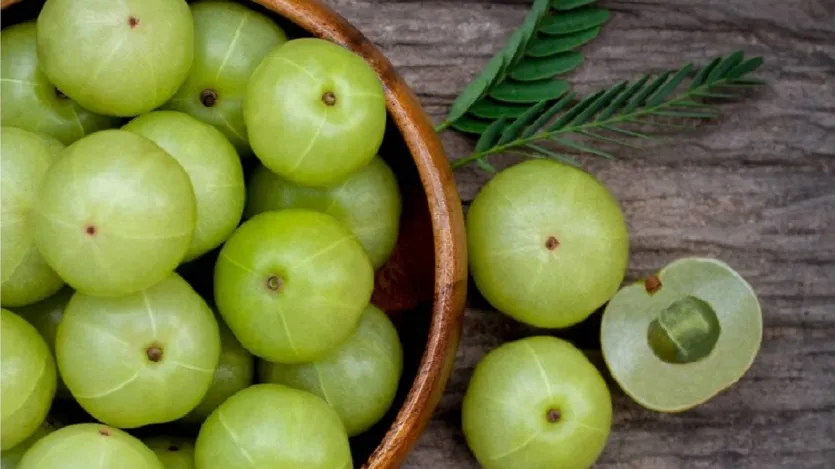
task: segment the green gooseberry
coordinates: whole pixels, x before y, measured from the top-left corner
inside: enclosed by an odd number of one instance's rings
[[[156,436],[143,441],[144,444],[154,452],[161,462],[165,469],[195,469],[194,456],[194,445],[192,441],[186,438],[178,437]]]
[[[397,181],[393,172],[381,158],[375,157],[370,164],[355,172],[344,181],[333,186],[325,188],[308,187],[293,183],[275,174],[263,166],[258,166],[250,178],[248,186],[246,216],[250,217],[262,212],[287,208],[305,208],[330,214],[342,223],[356,235],[366,250],[375,269],[382,267],[388,259],[394,248],[398,236],[402,203]]]
[[[645,280],[625,287],[612,298],[604,312],[601,329],[601,342],[604,359],[613,377],[628,396],[646,408],[661,412],[683,412],[705,403],[740,380],[752,364],[761,346],[763,325],[760,303],[754,290],[733,268],[721,261],[709,258],[690,257],[676,260]]]
[[[104,130],[82,138],[66,148],[44,177],[34,208],[35,245],[52,268],[76,291],[95,296],[116,296],[127,295],[152,286],[167,277],[182,261],[190,245],[195,225],[196,205],[194,191],[188,175],[177,161],[153,142],[133,133],[122,130]]]
[[[629,251],[628,232],[620,206],[607,188],[589,174],[578,168],[548,160],[529,160],[504,170],[482,188],[473,201],[467,215],[467,229],[470,271],[479,290],[494,307],[521,322],[541,328],[562,328],[581,322],[601,306],[617,291],[625,275]]]
[[[0,452],[0,469],[17,469],[25,453],[38,441],[47,435],[55,431],[58,427],[52,423],[47,419],[25,440],[8,450]]]
[[[253,357],[240,343],[225,323],[217,317],[220,331],[221,345],[220,358],[211,384],[207,392],[201,401],[183,420],[190,422],[202,422],[221,404],[227,399],[239,391],[253,384],[255,372],[255,361]]]
[[[245,222],[227,241],[221,251],[215,267],[215,302],[220,314],[243,346],[257,357],[273,362],[293,364],[317,360],[346,340],[354,330],[364,309],[369,304],[374,282],[374,271],[369,259],[358,239],[331,215],[304,209],[286,209],[280,211],[264,212]]]
[[[259,381],[286,385],[313,393],[325,400],[339,415],[350,437],[355,436],[368,430],[382,418],[389,409],[395,397],[403,368],[403,352],[397,331],[388,316],[374,305],[368,305],[356,329],[349,339],[325,357],[315,362],[296,365],[275,364],[264,361],[259,362]]]
[[[195,193],[196,203],[196,225],[189,249],[184,260],[190,261],[217,247],[230,236],[240,222],[244,208],[245,191],[242,165],[235,149],[226,137],[214,127],[184,113],[173,111],[154,111],[134,119],[122,128],[153,141],[181,164],[189,176]]]
[[[261,13],[235,2],[203,1],[190,5],[194,21],[194,34],[195,46],[194,61],[186,81],[173,98],[165,104],[165,108],[186,112],[202,121],[213,125],[226,135],[242,156],[251,154],[242,109],[246,87],[252,73],[267,53],[275,47],[287,41],[287,35],[273,20]]]
[[[46,0],[37,19],[37,44],[39,65],[51,83],[82,106],[96,113],[124,117],[135,116],[155,109],[172,97],[185,80],[193,61],[194,49],[194,25],[186,0],[124,0],[116,2],[111,0]]]
[[[197,406],[210,387],[220,355],[220,337],[217,323],[211,310],[202,298],[177,274],[172,275],[147,290],[121,297],[96,297],[77,293],[71,298],[59,327],[56,342],[58,366],[67,386],[78,403],[97,420],[121,428],[133,428],[180,419]]]
[[[383,140],[387,117],[384,91],[381,83],[371,66],[360,56],[339,45],[317,38],[293,39],[273,49],[252,73],[242,107],[252,149],[262,163],[273,172],[297,184],[324,187],[334,185],[369,163],[377,153]]]
[[[67,145],[92,132],[117,126],[119,120],[112,117],[96,114],[83,108],[52,85],[39,67],[36,40],[36,25],[33,20],[3,28],[0,34],[0,91],[3,101],[0,111],[0,119],[5,126],[12,126],[38,133],[49,135]]]
[[[49,347],[54,358],[55,354],[55,345],[58,327],[63,317],[67,305],[74,292],[70,287],[64,287],[55,294],[46,299],[34,304],[14,309],[13,311],[35,327],[44,339]],[[57,378],[57,383],[56,398],[70,398],[71,396],[59,372]]]
[[[487,354],[476,367],[462,403],[463,429],[467,443],[483,469],[588,469],[599,458],[607,442],[612,421],[612,400],[604,379],[582,352],[566,341],[552,337],[537,336],[506,343]]]
[[[24,306],[44,299],[56,292],[64,285],[64,280],[50,267],[33,242],[33,219],[31,210],[41,186],[49,169],[58,158],[63,146],[58,140],[14,127],[2,126],[0,130],[0,185],[2,213],[0,217],[0,302],[5,307]]]
[[[16,314],[6,309],[0,309],[0,374],[2,378],[0,385],[0,450],[5,451],[13,448],[27,439],[43,424],[55,394],[57,377],[55,362],[46,342],[33,326]]]
[[[155,454],[137,438],[119,429],[95,423],[81,423],[62,428],[46,436],[33,445],[20,462],[19,469],[81,469],[117,467],[121,469],[165,469]]]
[[[275,384],[257,384],[235,394],[214,411],[201,428],[195,446],[196,469],[222,469],[235,468],[268,469],[351,469],[353,465],[348,436],[336,412],[317,396],[303,391]]]

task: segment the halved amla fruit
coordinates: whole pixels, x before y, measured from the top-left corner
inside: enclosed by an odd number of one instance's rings
[[[13,127],[3,126],[0,130],[0,186],[2,213],[0,217],[0,303],[6,307],[24,306],[44,299],[58,291],[64,284],[64,280],[50,267],[33,242],[33,221],[32,206],[50,167],[59,157],[64,145],[54,138]]]
[[[195,457],[197,469],[221,469],[238,468],[267,469],[349,469],[353,467],[348,437],[338,415],[320,398],[307,392],[275,384],[257,384],[237,393],[216,409],[201,428],[196,442]]]
[[[379,157],[375,157],[370,164],[357,171],[344,181],[328,188],[318,188],[299,185],[280,177],[263,166],[259,166],[250,178],[248,187],[246,216],[250,217],[262,212],[287,208],[306,208],[330,214],[340,221],[357,236],[369,255],[375,269],[383,266],[393,250],[398,236],[402,202],[396,178],[389,166]]]
[[[47,419],[25,440],[8,450],[5,450],[0,453],[0,469],[18,469],[21,460],[26,452],[37,442],[44,437],[57,430],[57,426],[53,424]]]
[[[35,327],[45,340],[50,349],[51,353],[55,356],[55,345],[57,334],[57,330],[62,319],[67,305],[74,292],[70,287],[64,287],[57,293],[44,300],[34,304],[19,308],[17,308],[13,311]],[[57,378],[57,386],[56,397],[63,398],[67,398],[71,397],[69,391],[59,373]]]
[[[296,365],[285,365],[260,361],[259,366],[259,381],[286,385],[313,393],[325,400],[339,415],[350,436],[356,436],[368,430],[382,418],[391,406],[397,390],[403,367],[403,352],[397,331],[386,314],[373,305],[368,305],[354,333],[348,340],[322,359],[311,363]]]
[[[194,52],[193,21],[186,0],[127,0],[115,2],[111,0],[46,0],[37,20],[37,44],[40,67],[52,83],[82,106],[96,113],[125,117],[137,115],[153,110],[171,98],[184,81],[192,64]]]
[[[137,117],[122,128],[153,141],[181,164],[190,177],[196,200],[196,225],[190,247],[184,260],[189,261],[217,247],[230,236],[240,222],[243,213],[245,193],[243,170],[238,154],[227,138],[215,128],[184,113],[173,111],[156,111]]]
[[[244,101],[244,118],[253,152],[268,169],[298,184],[323,187],[334,185],[369,163],[377,153],[383,140],[387,117],[384,91],[381,83],[371,66],[360,56],[339,45],[317,38],[295,39],[273,49],[262,61],[251,76]]]
[[[370,260],[356,236],[330,215],[305,209],[286,209],[262,213],[245,222],[227,241],[221,251],[215,267],[215,302],[222,317],[244,347],[256,356],[272,362],[291,364],[310,362],[319,359],[343,342],[351,335],[371,297],[374,273]]]
[[[18,469],[84,469],[117,467],[121,469],[165,469],[154,453],[138,439],[119,429],[99,424],[89,423],[83,423],[68,426],[51,433],[34,444],[21,461]]]
[[[131,294],[154,285],[169,275],[183,259],[189,247],[195,227],[196,202],[193,188],[187,173],[175,159],[148,139],[123,130],[104,130],[80,139],[64,150],[45,176],[34,206],[35,245],[52,268],[77,291],[93,296],[117,296]]]
[[[0,115],[3,125],[16,127],[52,136],[65,144],[69,144],[89,133],[118,125],[118,119],[93,113],[83,108],[50,83],[47,77],[39,68],[36,43],[36,23],[31,21],[3,28],[0,34],[0,94],[3,100]]]
[[[0,384],[0,450],[4,451],[12,448],[24,441],[44,422],[56,391],[56,382],[57,376],[55,362],[46,342],[34,327],[16,314],[4,309],[0,309],[0,372],[1,377]]]
[[[181,437],[171,437],[159,436],[144,440],[143,443],[155,453],[163,465],[164,469],[195,469],[194,456],[194,445],[192,441]]]
[[[628,233],[623,214],[616,200],[605,186],[588,173],[574,167],[547,160],[528,160],[503,171],[482,188],[474,200],[467,215],[467,228],[470,270],[478,289],[494,307],[521,322],[543,328],[568,327],[584,320],[611,297],[620,286],[625,274],[629,250]]]
[[[538,336],[507,343],[488,353],[476,367],[463,401],[462,414],[463,431],[469,446],[484,469],[587,469],[599,458],[607,442],[612,421],[612,400],[604,379],[582,352],[566,341],[552,337]]]
[[[191,5],[194,22],[195,50],[194,63],[185,82],[176,94],[164,107],[185,112],[205,122],[213,125],[226,135],[242,157],[251,153],[244,123],[242,107],[247,84],[252,73],[266,54],[276,46],[287,41],[286,33],[270,18],[241,4],[225,1],[202,1]]]
[[[255,361],[252,355],[244,348],[222,320],[217,320],[220,329],[221,347],[220,358],[211,385],[199,404],[183,420],[190,422],[202,422],[221,404],[232,395],[249,386],[253,383],[255,372]]]
[[[58,330],[56,346],[58,365],[65,382],[79,404],[97,420],[121,428],[134,428],[146,425],[169,422],[182,418],[197,405],[209,388],[220,356],[220,340],[217,322],[203,299],[179,275],[171,274],[166,280],[136,294],[113,298],[92,297],[77,292],[70,301]]]
[[[601,330],[602,351],[611,374],[627,395],[646,408],[663,412],[681,412],[700,405],[737,382],[751,366],[759,350],[762,337],[762,318],[760,304],[752,287],[732,268],[719,260],[704,258],[684,258],[673,262],[645,281],[625,287],[612,298],[604,312]]]

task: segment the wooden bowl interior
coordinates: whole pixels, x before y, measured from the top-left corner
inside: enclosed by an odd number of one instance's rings
[[[372,301],[388,313],[398,329],[404,349],[404,371],[397,396],[387,415],[370,431],[351,440],[356,467],[377,468],[398,467],[424,427],[446,382],[460,331],[460,318],[463,308],[463,293],[450,291],[444,294],[456,298],[444,308],[437,307],[436,276],[437,265],[448,264],[448,268],[454,268],[466,260],[452,259],[436,264],[436,234],[433,229],[433,216],[420,172],[397,124],[389,113],[387,129],[380,155],[393,169],[400,185],[403,202],[400,236],[395,251],[388,263],[377,272],[375,291]],[[178,270],[208,302],[213,298],[211,275],[218,249],[191,263],[181,266]],[[3,12],[0,21],[3,27],[35,19],[45,0],[2,0]],[[68,423],[93,420],[76,404],[58,402],[52,410],[57,422]],[[130,431],[138,436],[166,433],[194,437],[198,428],[181,424],[167,424]],[[308,32],[258,3],[243,1],[246,5],[272,17],[294,38],[312,35]],[[426,351],[431,332],[442,325],[449,328],[449,338],[442,341],[443,350],[435,350],[430,353],[448,355],[428,357]],[[432,389],[418,389],[416,377],[433,373],[428,382]],[[400,410],[412,393],[420,399],[409,412]],[[259,164],[256,158],[245,158],[244,164],[247,175]],[[462,289],[466,289],[465,274],[459,272],[456,284]]]

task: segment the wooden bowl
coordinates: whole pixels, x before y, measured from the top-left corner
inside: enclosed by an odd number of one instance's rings
[[[247,5],[272,15],[293,33],[309,34],[341,45],[363,56],[377,73],[385,88],[389,117],[387,134],[380,153],[397,175],[404,201],[400,238],[391,259],[377,274],[373,302],[389,313],[399,330],[404,348],[404,374],[399,395],[386,418],[372,430],[352,441],[356,465],[369,469],[395,468],[400,466],[424,429],[439,401],[450,375],[460,335],[467,285],[467,255],[462,209],[451,169],[439,139],[417,98],[391,64],[367,38],[344,18],[318,0],[243,0]],[[35,18],[44,0],[1,0],[3,26]]]

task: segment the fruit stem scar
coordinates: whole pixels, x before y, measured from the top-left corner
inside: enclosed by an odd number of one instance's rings
[[[132,15],[128,17],[128,24],[132,29],[137,27],[140,24],[139,19]]]
[[[97,231],[95,225],[90,224],[85,227],[85,233],[90,236],[92,236],[96,235]]]
[[[548,422],[553,423],[557,423],[561,418],[561,413],[559,410],[555,409],[549,409],[546,415]]]
[[[336,103],[336,98],[335,94],[331,91],[328,91],[322,95],[322,100],[327,106],[334,106]]]
[[[156,345],[152,345],[146,349],[146,353],[149,360],[156,363],[162,360],[163,355],[163,351],[161,347]]]
[[[652,295],[658,291],[662,286],[660,279],[657,275],[653,275],[645,280],[645,288],[648,294]]]
[[[272,274],[267,278],[266,283],[266,287],[270,290],[277,293],[280,289],[283,283],[280,277],[276,275]]]
[[[105,427],[101,427],[100,429],[99,427],[98,433],[103,436],[111,436],[111,432],[110,429]]]
[[[218,99],[218,93],[214,89],[205,89],[201,92],[200,96],[200,100],[202,104],[206,107],[213,107],[216,103]]]
[[[546,241],[545,243],[545,247],[549,250],[553,251],[558,248],[560,244],[559,242],[554,236],[550,236]]]

